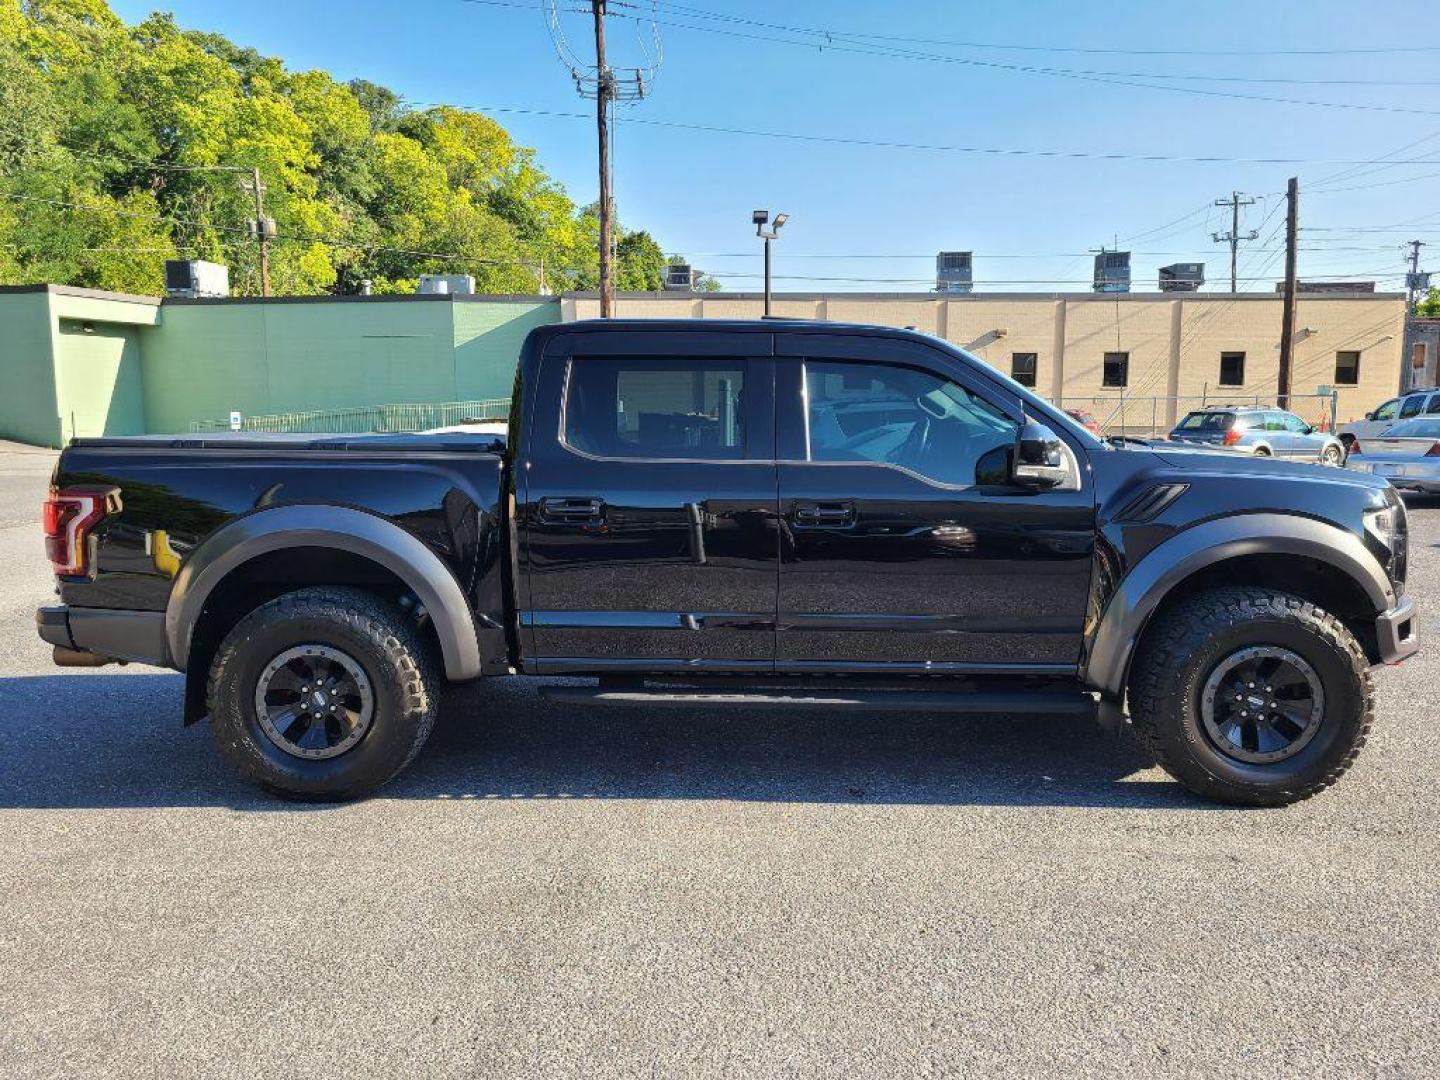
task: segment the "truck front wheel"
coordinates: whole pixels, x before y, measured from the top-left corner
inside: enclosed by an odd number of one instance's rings
[[[219,648],[209,675],[208,698],[212,726],[220,751],[245,778],[272,793],[301,800],[341,800],[361,796],[390,780],[411,761],[427,740],[437,715],[439,678],[429,646],[399,608],[361,589],[313,588],[285,594],[258,607],[236,625]]]
[[[1160,766],[1191,790],[1207,798],[1240,805],[1279,806],[1307,798],[1338,780],[1364,744],[1373,717],[1373,693],[1367,660],[1357,640],[1337,618],[1300,597],[1261,588],[1227,587],[1195,594],[1164,613],[1144,634],[1132,673],[1128,696],[1134,730]]]

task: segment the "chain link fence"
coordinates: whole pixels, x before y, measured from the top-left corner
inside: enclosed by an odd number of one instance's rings
[[[1099,425],[1104,436],[1123,435],[1138,438],[1164,438],[1188,412],[1200,410],[1213,410],[1232,407],[1277,409],[1275,394],[1232,394],[1208,393],[1188,396],[1142,396],[1108,395],[1065,397],[1056,402],[1059,408],[1076,410],[1089,414]],[[1336,425],[1337,395],[1333,392],[1325,394],[1291,394],[1286,409],[1320,431],[1333,431]]]
[[[508,418],[511,400],[504,398],[473,401],[436,403],[408,403],[260,415],[240,416],[238,427],[229,420],[193,420],[189,426],[192,433],[238,430],[247,432],[343,434],[415,432],[479,421],[502,421]]]

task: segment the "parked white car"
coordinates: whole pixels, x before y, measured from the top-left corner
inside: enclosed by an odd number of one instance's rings
[[[1440,416],[1404,421],[1392,426],[1382,434],[1354,441],[1345,466],[1349,469],[1384,476],[1398,490],[1433,494],[1440,493]]]
[[[1387,401],[1365,415],[1364,419],[1341,426],[1336,432],[1348,454],[1355,439],[1361,440],[1380,435],[1397,422],[1424,415],[1440,415],[1440,387],[1415,388],[1398,397]]]

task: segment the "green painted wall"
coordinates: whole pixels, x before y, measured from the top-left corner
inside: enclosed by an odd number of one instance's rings
[[[377,299],[364,302],[165,304],[160,325],[143,333],[144,413],[151,432],[185,432],[194,419],[224,419],[234,409],[248,415],[409,402],[438,402],[508,396],[521,340],[531,327],[559,320],[559,302],[457,301],[449,300]]]
[[[192,420],[224,420],[233,409],[251,415],[398,403],[461,401],[508,397],[521,344],[531,328],[561,320],[559,300],[533,299],[376,298],[364,301],[156,303],[145,298],[90,294],[53,287],[42,291],[0,293],[0,437],[53,446],[73,436],[188,432]]]
[[[454,323],[455,400],[480,400],[509,397],[513,388],[514,373],[521,346],[527,334],[535,327],[560,322],[559,301],[518,301],[456,301],[451,306]]]
[[[46,292],[0,293],[0,437],[37,445],[58,446],[61,440],[52,347],[52,318],[50,310],[50,295]]]
[[[136,435],[146,433],[138,332],[136,327],[104,323],[85,323],[60,318],[56,331],[55,364],[55,389],[61,429],[65,438],[110,435]]]
[[[143,400],[140,336],[141,328],[152,326],[159,320],[159,304],[138,299],[86,296],[54,290],[50,295],[56,403],[61,431],[66,438],[145,434],[146,428]]]

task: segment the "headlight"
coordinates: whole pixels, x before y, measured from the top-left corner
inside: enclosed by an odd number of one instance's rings
[[[1403,588],[1408,568],[1408,525],[1404,505],[1397,500],[1382,509],[1367,511],[1364,516],[1364,527],[1371,543],[1379,548],[1378,556],[1397,592]]]
[[[1388,550],[1394,550],[1396,539],[1405,533],[1404,506],[1389,506],[1382,509],[1367,511],[1364,516],[1364,526],[1367,532],[1376,539]]]

